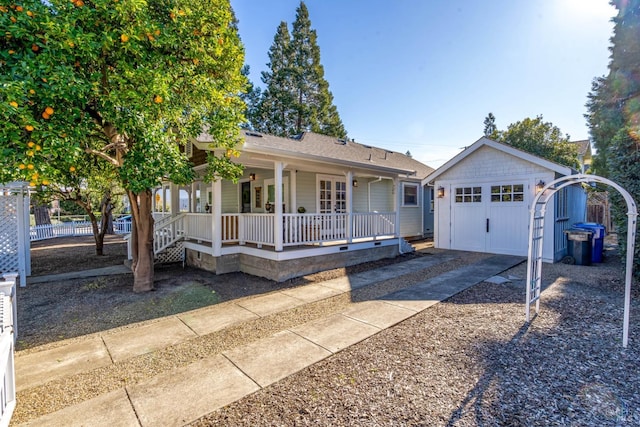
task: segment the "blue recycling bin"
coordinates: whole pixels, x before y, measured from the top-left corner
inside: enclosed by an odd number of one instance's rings
[[[592,250],[591,259],[592,263],[601,263],[603,259],[604,239],[606,232],[606,227],[602,224],[590,222],[586,222],[582,223],[577,223],[573,225],[576,228],[584,229],[592,232]]]

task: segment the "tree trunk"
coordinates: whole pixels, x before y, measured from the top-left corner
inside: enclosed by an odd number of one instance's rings
[[[111,202],[111,194],[110,190],[106,190],[104,194],[100,205],[101,215],[101,231],[105,234],[114,234],[113,225],[113,217],[112,215],[113,205]]]
[[[150,291],[154,289],[154,265],[153,242],[153,226],[154,222],[152,214],[152,194],[149,189],[140,193],[135,193],[128,191],[129,198],[132,210],[132,244],[133,260],[132,267],[134,279],[133,291],[137,293]]]
[[[94,239],[96,246],[96,256],[103,256],[104,236],[104,232],[99,228],[97,219],[93,211],[90,203],[86,202],[81,199],[75,199],[74,202],[79,206],[84,209],[89,217],[91,223]]]
[[[36,225],[50,225],[51,221],[49,212],[49,208],[47,204],[43,204],[36,198],[32,198],[33,211]]]

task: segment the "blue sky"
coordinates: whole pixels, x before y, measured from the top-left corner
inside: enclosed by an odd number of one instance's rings
[[[610,41],[614,25],[610,21],[616,10],[605,0],[458,0],[306,0],[312,25],[317,33],[326,78],[349,137],[359,142],[402,152],[410,151],[415,158],[432,167],[438,167],[482,136],[484,119],[490,111],[495,115],[498,128],[505,129],[513,122],[541,114],[574,140],[588,139],[584,108],[593,78],[607,73]],[[267,68],[268,54],[277,27],[281,21],[288,22],[290,30],[300,0],[230,0],[239,20],[239,29],[254,84],[262,86],[259,73]]]

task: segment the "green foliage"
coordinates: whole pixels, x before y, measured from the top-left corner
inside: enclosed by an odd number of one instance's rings
[[[243,122],[244,103],[239,96],[247,82],[240,72],[243,60],[243,52],[229,3],[225,0],[194,2],[182,0],[95,0],[90,2],[54,0],[44,3],[38,0],[26,0],[19,6],[3,6],[0,10],[0,26],[6,30],[0,45],[0,111],[2,148],[0,181],[25,179],[35,184],[44,184],[57,178],[61,171],[77,171],[82,157],[87,152],[118,168],[124,188],[137,192],[153,187],[167,176],[182,183],[190,178],[187,159],[178,153],[177,146],[200,133],[205,124],[219,146],[232,149],[238,142],[237,126]]]
[[[611,180],[623,187],[636,201],[640,200],[640,136],[629,128],[623,128],[616,135],[608,147]],[[624,256],[626,249],[628,221],[627,213],[628,208],[624,199],[617,191],[610,191],[612,206],[612,214],[618,233],[621,252]],[[634,257],[634,275],[640,279],[640,235],[636,234]]]
[[[528,118],[510,125],[506,131],[493,132],[496,140],[513,146],[519,149],[562,165],[577,168],[579,167],[577,147],[569,142],[569,135],[563,136],[561,130],[550,122],[544,122],[542,114],[534,119]]]
[[[296,17],[290,35],[286,22],[281,22],[278,26],[273,43],[269,50],[269,71],[262,72],[262,81],[267,88],[262,92],[258,92],[259,99],[254,95],[249,111],[250,126],[256,130],[280,136],[291,136],[306,131],[311,131],[331,136],[346,137],[346,132],[340,118],[327,82],[324,77],[324,70],[321,64],[316,32],[312,29],[306,5],[302,1],[296,11]]]
[[[615,0],[611,2],[618,10],[618,14],[613,20],[615,24],[611,49],[611,59],[608,75],[594,80],[587,104],[590,133],[595,145],[597,152],[594,162],[595,173],[608,177],[629,192],[637,203],[640,198],[640,36],[640,0]],[[627,206],[622,197],[613,190],[611,196],[613,217],[617,227],[621,251],[626,251],[627,227]],[[640,242],[636,239],[634,262],[635,275],[640,278]]]

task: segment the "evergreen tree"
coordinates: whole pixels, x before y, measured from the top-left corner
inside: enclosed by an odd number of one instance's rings
[[[320,51],[317,41],[316,31],[312,29],[306,5],[302,1],[296,12],[296,17],[290,35],[286,23],[281,21],[269,51],[269,71],[262,72],[262,81],[266,87],[254,111],[249,114],[253,129],[281,136],[290,136],[306,131],[311,131],[331,136],[346,137],[346,133],[324,75],[324,70],[320,60]]]
[[[484,121],[484,136],[491,138],[496,133],[497,129],[495,122],[495,117],[492,112],[490,112]]]
[[[609,177],[628,191],[636,201],[640,199],[640,171],[638,167],[640,147],[640,36],[640,0],[613,0],[612,4],[619,10],[614,20],[614,34],[611,40],[611,58],[608,75],[594,81],[587,105],[589,113],[587,115],[591,136],[595,143],[597,151],[596,159],[597,173]],[[625,201],[615,192],[611,192],[613,218],[619,231],[620,252],[625,252],[627,235],[626,230],[627,218]],[[635,252],[634,269],[636,276],[640,278],[640,263],[639,252]],[[637,235],[636,250],[640,249],[640,236]]]

